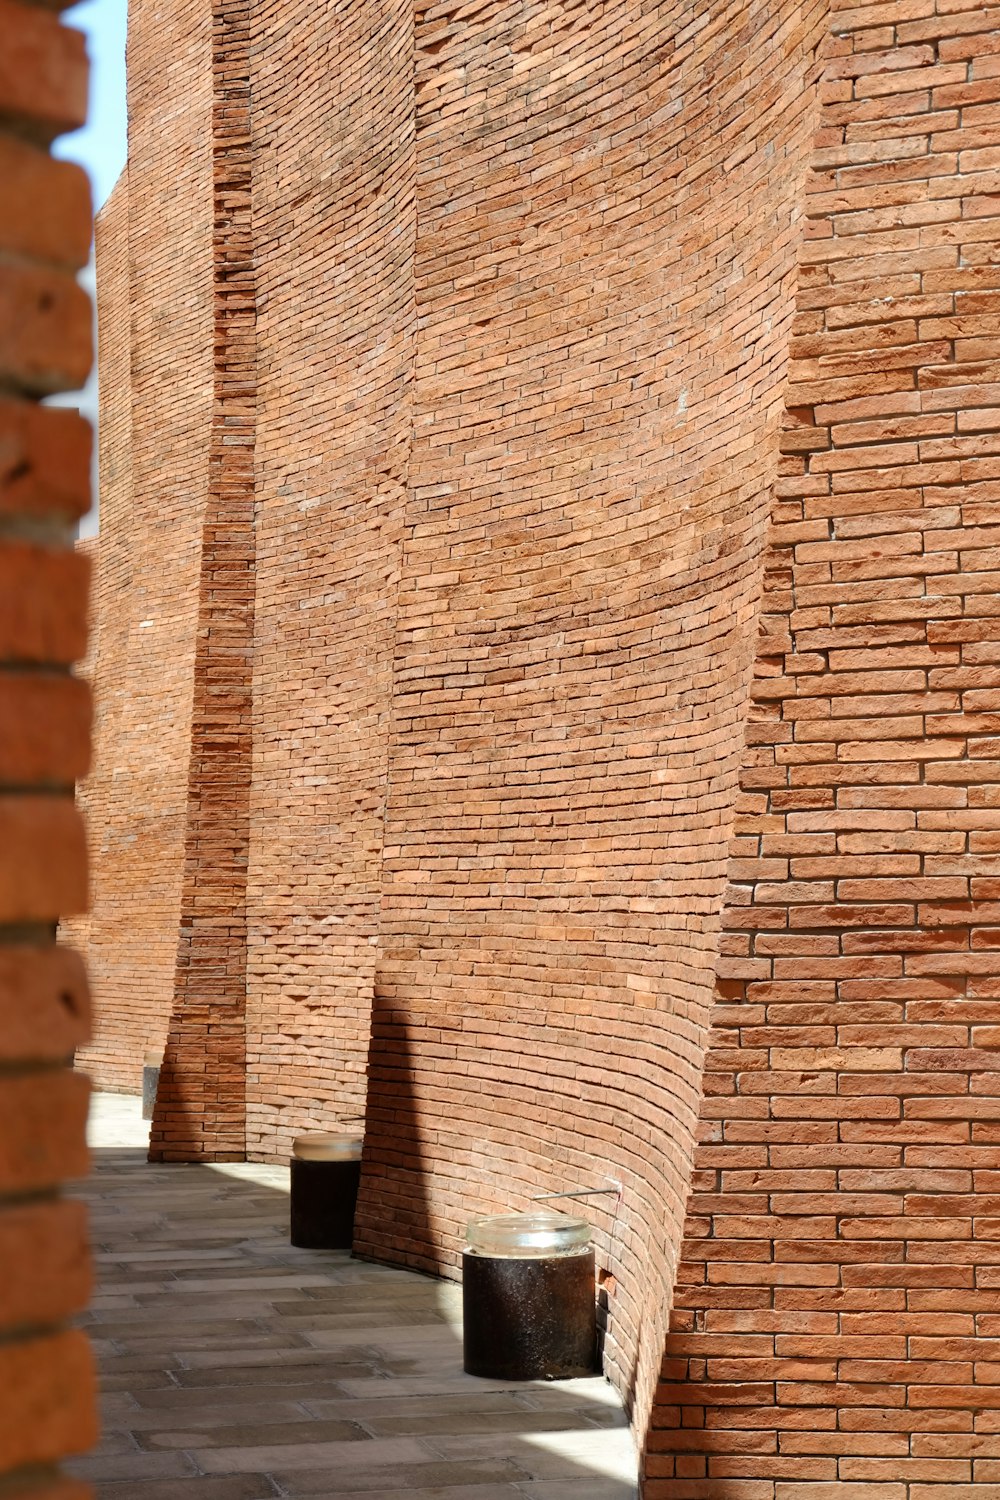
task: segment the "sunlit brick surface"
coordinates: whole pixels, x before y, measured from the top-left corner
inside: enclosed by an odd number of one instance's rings
[[[1000,1480],[997,1409],[997,1172],[1000,1167],[1000,988],[997,958],[997,708],[1000,704],[996,545],[999,282],[986,168],[997,159],[996,13],[934,14],[932,4],[910,3],[843,12],[825,85],[800,283],[758,669],[720,971],[720,998],[704,1080],[700,1148],[667,1356],[650,1442],[650,1497],[743,1500],[935,1500],[946,1495],[988,1500]]]
[[[455,1267],[466,1214],[612,1176],[625,1186],[618,1216],[591,1199],[602,1268],[617,1279],[604,1358],[643,1413],[658,1365],[683,1212],[748,686],[764,534],[770,507],[814,93],[809,88],[822,15],[796,7],[732,7],[678,39],[670,6],[523,9],[493,3],[466,21],[452,6],[431,7],[417,29],[417,211],[413,450],[399,602],[369,1126],[371,1153],[360,1213],[359,1245],[423,1265]],[[765,72],[738,39],[751,32],[783,61]]]
[[[255,6],[253,108],[259,167],[255,180],[254,229],[258,266],[258,374],[256,635],[247,1040],[247,1140],[252,1153],[286,1152],[301,1125],[358,1116],[364,1111],[364,1076],[377,952],[383,811],[390,718],[395,604],[408,467],[412,354],[414,200],[412,15],[403,0],[362,0],[336,7],[322,27],[306,0]]]

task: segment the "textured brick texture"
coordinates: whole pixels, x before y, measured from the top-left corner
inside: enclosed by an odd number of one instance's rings
[[[200,599],[213,419],[213,342],[212,29],[209,8],[195,0],[160,7],[132,0],[128,46],[129,166],[98,218],[101,422],[100,469],[102,526],[97,553],[96,591],[98,706],[95,770],[86,790],[94,863],[94,885],[88,953],[98,1004],[97,1036],[83,1058],[102,1087],[139,1090],[145,1051],[164,1049],[175,981],[187,835],[196,641],[205,625]]]
[[[997,960],[998,630],[996,531],[1000,288],[995,249],[1000,222],[992,176],[1000,127],[999,14],[910,1],[839,12],[813,162],[763,621],[719,974],[719,998],[703,1082],[702,1129],[671,1331],[649,1445],[650,1496],[798,1500],[988,1495],[995,1486],[997,1259],[993,1195],[1000,1143],[999,993]]]
[[[253,119],[257,153],[269,165],[254,176],[254,221],[258,274],[257,572],[254,659],[254,755],[247,1008],[247,1145],[254,1155],[286,1150],[296,1128],[362,1114],[380,905],[382,833],[392,687],[395,610],[410,438],[414,222],[413,29],[409,0],[362,0],[332,8],[329,25],[318,28],[307,0],[255,5]]]
[[[462,26],[432,8],[417,29],[417,213],[413,447],[400,587],[369,1123],[370,1156],[359,1220],[359,1247],[429,1267],[455,1266],[468,1211],[523,1204],[531,1194],[618,1179],[625,1190],[618,1215],[591,1199],[602,1270],[618,1283],[605,1346],[606,1365],[644,1408],[657,1365],[684,1210],[738,766],[794,289],[798,221],[812,128],[810,79],[820,12],[735,6],[676,46],[670,8],[622,5],[547,11],[535,27],[519,9],[492,4]],[[734,42],[748,28],[787,60],[765,72]]]
[[[208,145],[190,168],[204,219],[176,218],[135,242],[134,223],[175,171],[152,127],[163,102],[133,69],[129,203],[112,202],[100,271],[114,368],[131,299],[131,420],[101,460],[133,498],[103,524],[99,558],[129,558],[128,589],[101,593],[97,678],[104,700],[94,792],[115,766],[120,849],[98,854],[93,963],[108,996],[100,1076],[134,1084],[141,1047],[170,1035],[153,1139],[160,1157],[282,1157],[294,1131],[367,1117],[358,1252],[454,1275],[466,1217],[581,1184],[621,1183],[621,1202],[593,1199],[607,1371],[633,1404],[650,1500],[925,1500],[995,1489],[993,1196],[998,1105],[997,666],[999,344],[997,13],[936,0],[887,0],[853,9],[753,0],[689,12],[665,3],[352,3],[318,15],[297,0],[217,0],[204,46],[181,63]],[[150,293],[118,250],[126,216],[128,249],[185,277],[187,328],[157,329],[202,407],[155,412],[135,394],[154,362]],[[135,478],[165,439],[189,467],[172,543],[152,548]],[[166,583],[189,632],[117,646],[144,590]],[[186,0],[133,12],[132,54],[148,58],[157,26],[191,42]],[[164,686],[160,720],[136,711],[130,680],[137,663]],[[187,779],[168,846],[150,816],[163,813],[176,750]],[[133,758],[157,760],[160,782],[128,781]]]
[[[213,377],[206,498],[202,528],[179,945],[172,1015],[160,1080],[161,1102],[151,1133],[151,1159],[188,1159],[193,1154],[242,1161],[245,1152],[246,990],[246,887],[248,854],[253,616],[254,291],[250,221],[247,5],[218,0],[212,11],[212,170]]]
[[[56,10],[5,1],[0,6],[0,699],[0,1490],[6,1496],[48,1495],[85,1500],[89,1491],[59,1478],[59,1461],[90,1446],[95,1436],[94,1384],[88,1340],[65,1325],[82,1311],[90,1293],[91,1271],[83,1209],[60,1198],[61,1183],[86,1171],[85,1128],[89,1083],[68,1064],[90,1033],[89,984],[78,952],[54,940],[59,918],[80,916],[88,899],[83,823],[73,801],[74,781],[89,769],[90,691],[70,670],[85,651],[89,560],[73,550],[74,525],[89,506],[90,429],[75,411],[39,406],[37,397],[81,384],[90,366],[90,303],[74,279],[89,254],[91,215],[88,183],[82,169],[51,160],[47,144],[57,132],[83,122],[88,75],[82,35],[62,25]]]

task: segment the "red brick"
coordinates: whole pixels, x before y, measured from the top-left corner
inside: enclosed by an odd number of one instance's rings
[[[88,261],[92,232],[89,180],[82,166],[56,160],[24,141],[0,136],[0,248],[8,253],[80,270]]]
[[[89,1038],[91,1005],[86,972],[79,955],[67,947],[32,948],[0,947],[0,1061],[8,1064],[17,1061],[63,1061]]]
[[[68,665],[81,658],[86,648],[89,568],[86,558],[67,549],[0,541],[0,660],[19,666],[26,663]]]
[[[0,1192],[23,1193],[52,1187],[65,1178],[82,1176],[87,1171],[88,1159],[84,1138],[90,1084],[84,1076],[61,1070],[0,1077]]]
[[[45,141],[62,131],[73,130],[85,124],[87,107],[87,62],[83,34],[61,26],[57,16],[39,5],[17,4],[15,0],[0,0],[0,31],[5,43],[0,58],[0,115],[17,120]],[[22,211],[27,220],[32,216],[30,199]]]
[[[70,272],[45,266],[0,263],[0,379],[5,385],[13,383],[39,395],[78,389],[87,378],[93,357],[90,299]]]
[[[0,844],[6,852],[6,862],[0,866],[0,921],[12,923],[52,922],[62,915],[81,913],[87,907],[87,853],[82,820],[70,797],[38,795],[0,796]]]
[[[70,784],[85,775],[89,766],[91,710],[89,687],[75,678],[24,672],[0,674],[0,782],[25,786],[31,783]]]
[[[51,1326],[79,1313],[88,1301],[92,1282],[85,1208],[76,1202],[48,1202],[8,1208],[0,1212],[0,1256],[5,1270],[0,1287],[0,1328]]]
[[[69,1331],[53,1335],[0,1346],[0,1383],[6,1395],[0,1409],[0,1452],[5,1468],[14,1469],[34,1464],[45,1465],[88,1448],[96,1441],[97,1429],[91,1394],[93,1378],[89,1343],[80,1331]]]
[[[89,506],[90,429],[76,412],[38,407],[39,394],[78,387],[90,369],[90,306],[73,273],[86,262],[90,236],[89,189],[82,169],[50,160],[43,143],[84,120],[87,82],[83,37],[62,27],[55,9],[0,0],[0,448],[0,801],[0,1328],[0,1491],[47,1500],[87,1500],[88,1487],[60,1479],[55,1466],[63,1456],[90,1446],[96,1435],[93,1374],[86,1337],[59,1327],[81,1311],[91,1283],[82,1206],[58,1200],[61,1182],[84,1171],[88,1082],[65,1067],[72,1050],[89,1036],[89,995],[80,957],[54,944],[55,923],[86,900],[83,827],[72,801],[73,782],[89,765],[89,696],[66,672],[86,646],[87,564],[73,555],[69,530]]]
[[[61,515],[71,522],[84,514],[90,507],[91,426],[72,409],[46,408],[33,404],[0,399],[0,513],[34,516]]]

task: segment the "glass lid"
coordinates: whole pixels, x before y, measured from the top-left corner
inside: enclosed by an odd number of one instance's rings
[[[535,1210],[524,1213],[492,1216],[472,1220],[467,1224],[466,1237],[469,1249],[478,1254],[496,1257],[525,1258],[579,1253],[590,1246],[591,1227],[586,1221],[549,1210]]]
[[[293,1154],[298,1160],[317,1161],[356,1161],[361,1159],[362,1149],[362,1137],[343,1133],[325,1133],[316,1132],[294,1138]]]

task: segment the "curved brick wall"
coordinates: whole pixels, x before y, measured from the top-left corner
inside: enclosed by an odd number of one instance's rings
[[[540,18],[496,3],[465,22],[433,7],[417,27],[417,210],[414,441],[400,592],[367,1172],[357,1243],[364,1251],[434,1268],[453,1267],[467,1215],[612,1176],[625,1188],[615,1220],[593,1199],[602,1270],[611,1273],[606,1365],[644,1411],[658,1364],[683,1214],[747,692],[789,332],[802,190],[813,122],[810,75],[823,12],[790,5],[734,5],[685,31],[673,6],[554,7]]]
[[[254,596],[254,255],[250,229],[249,24],[248,8],[220,2],[211,14],[212,372],[206,484],[203,507],[192,678],[189,767],[175,981],[150,1142],[151,1160],[245,1158],[246,1051],[246,885],[250,827],[252,637]]]
[[[996,266],[997,13],[934,16],[929,5],[885,5],[842,13],[826,84],[789,382],[785,453],[768,564],[776,585],[763,603],[768,622],[756,683],[756,724],[742,777],[745,798],[723,944],[726,952],[702,1102],[702,1135],[671,1334],[648,1447],[652,1500],[854,1500],[990,1500],[1000,1483],[997,1407],[997,1197],[1000,1133],[997,834],[1000,628],[996,606],[1000,270]]]
[[[115,839],[113,793],[115,753],[121,743],[121,727],[127,699],[126,672],[130,620],[129,593],[132,584],[131,467],[131,400],[127,167],[122,172],[93,227],[95,254],[101,265],[97,298],[97,321],[100,328],[99,366],[101,398],[99,442],[100,500],[104,535],[76,540],[76,550],[89,558],[92,572],[88,653],[75,670],[85,680],[93,684],[101,657],[101,684],[93,699],[93,740],[100,747],[86,779],[77,788],[77,803],[85,818],[90,849],[91,890],[106,873],[108,853]],[[117,1020],[109,1070],[125,1080],[132,1075],[124,1039],[131,1031],[135,1015],[125,1011]],[[89,912],[60,923],[60,938],[86,952],[90,947],[92,920]],[[133,821],[134,809],[128,804],[117,811]],[[143,1035],[131,1037],[133,1050],[144,1046]],[[89,1060],[96,1056],[92,1046],[85,1052]],[[103,1063],[109,1065],[108,1050],[105,1046]]]
[[[258,158],[253,204],[258,277],[257,593],[254,668],[254,750],[247,998],[247,1133],[251,1152],[287,1152],[291,1134],[304,1125],[357,1117],[362,1111],[378,919],[382,820],[391,686],[394,608],[410,423],[407,377],[411,362],[413,199],[411,12],[404,0],[359,0],[330,8],[327,26],[317,26],[314,5],[284,0],[254,7],[253,119]]]

